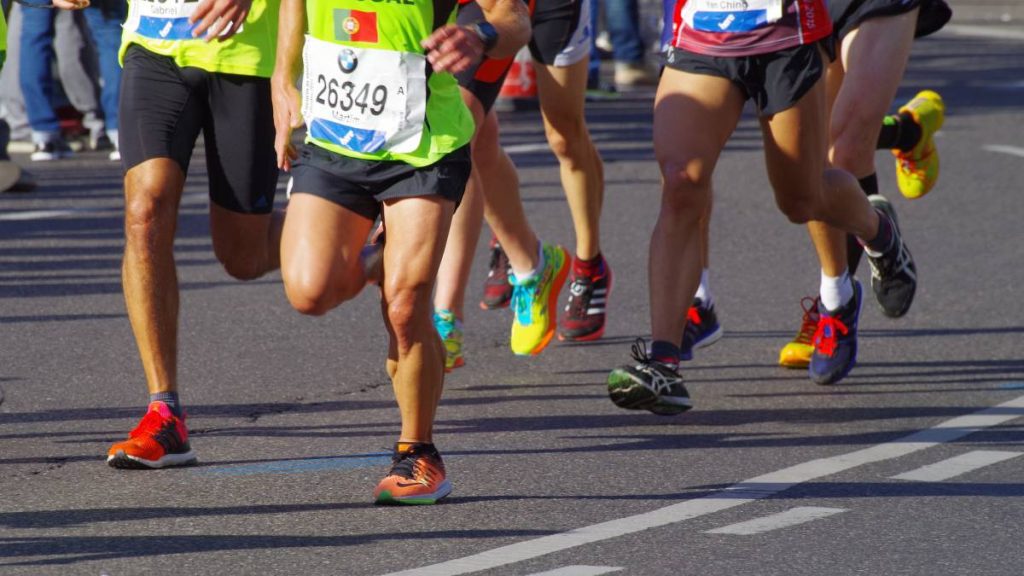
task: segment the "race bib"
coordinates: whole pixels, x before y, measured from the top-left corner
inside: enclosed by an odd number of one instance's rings
[[[141,36],[159,40],[193,40],[192,31],[194,26],[189,20],[201,0],[130,0],[130,12],[124,27]],[[231,26],[224,26],[225,30]]]
[[[751,31],[777,21],[782,17],[784,0],[691,0],[685,5],[683,17],[689,27],[702,32],[736,33]]]
[[[331,43],[307,36],[304,49],[303,112],[310,138],[362,153],[370,154],[379,152],[410,153],[418,149],[423,133],[426,105],[426,88],[425,57],[419,54],[371,48],[358,48]]]

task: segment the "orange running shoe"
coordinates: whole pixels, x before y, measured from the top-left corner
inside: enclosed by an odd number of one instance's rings
[[[391,471],[377,486],[374,495],[377,504],[398,504],[415,505],[434,504],[451,492],[452,487],[445,475],[445,469],[441,456],[433,444],[415,443],[402,449],[396,444]]]
[[[788,368],[808,368],[814,351],[813,338],[819,322],[818,298],[804,297],[801,301],[801,305],[804,311],[800,328],[793,340],[785,345],[780,351],[779,360],[779,365]]]
[[[108,451],[107,463],[112,467],[126,469],[140,469],[187,465],[195,462],[197,458],[188,441],[188,435],[184,414],[180,417],[175,416],[164,402],[156,401],[150,403],[147,412],[136,428],[130,432],[128,440],[116,443]]]

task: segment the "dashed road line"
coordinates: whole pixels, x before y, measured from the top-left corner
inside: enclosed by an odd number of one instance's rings
[[[386,576],[454,576],[503,566],[589,544],[682,522],[766,498],[802,483],[843,472],[863,465],[894,459],[961,438],[968,435],[1024,416],[1024,395],[980,411],[944,421],[933,427],[884,443],[840,455],[808,461],[743,481],[705,497],[684,501],[651,511],[499,547],[468,556],[434,564],[391,573]]]
[[[527,576],[599,576],[623,570],[621,567],[595,566],[573,565],[575,566],[568,566],[540,573],[535,573]]]
[[[1004,461],[1021,455],[1021,452],[977,450],[963,454],[898,475],[890,477],[894,479],[925,482],[939,482],[965,474],[983,467]]]
[[[986,145],[982,148],[988,151],[1011,155],[1020,157],[1024,157],[1024,148],[1004,145]]]
[[[815,520],[828,517],[845,511],[848,509],[821,507],[796,507],[779,513],[729,525],[719,528],[705,531],[712,534],[753,535],[794,526]]]
[[[1024,30],[1018,28],[995,26],[961,25],[946,25],[942,31],[961,36],[980,37],[993,39],[1012,40],[1024,40]]]

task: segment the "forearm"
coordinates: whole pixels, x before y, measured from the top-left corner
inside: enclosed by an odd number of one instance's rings
[[[485,19],[498,31],[498,40],[495,46],[486,53],[488,57],[499,59],[513,56],[529,41],[531,34],[530,16],[526,4],[521,0],[477,0],[484,14]]]
[[[302,65],[301,54],[304,43],[304,36],[306,21],[305,0],[281,0],[279,18],[276,58],[273,76],[273,82],[281,82],[287,85],[294,85],[301,71]]]

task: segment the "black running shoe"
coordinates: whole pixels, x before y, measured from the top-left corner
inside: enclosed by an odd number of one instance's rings
[[[680,361],[690,361],[693,357],[693,351],[712,345],[720,339],[723,333],[722,329],[717,319],[713,304],[709,305],[699,298],[695,298],[687,314],[687,324],[684,330],[680,350]]]
[[[616,405],[626,409],[649,410],[660,415],[669,415],[681,413],[692,408],[691,399],[676,368],[654,360],[648,354],[643,339],[638,338],[632,346],[632,355],[638,364],[619,367],[611,372],[607,381],[609,396]]]
[[[491,255],[488,274],[484,284],[484,295],[479,307],[485,310],[492,310],[507,307],[512,299],[513,287],[509,281],[510,264],[507,256],[496,239],[492,237],[491,244]]]
[[[856,362],[857,350],[857,329],[862,298],[861,284],[854,278],[853,283],[854,294],[848,303],[835,311],[829,311],[819,303],[819,319],[818,326],[813,338],[814,349],[809,366],[809,373],[811,380],[820,385],[834,384],[849,374]]]
[[[890,249],[876,258],[866,252],[872,272],[871,285],[877,301],[886,316],[897,318],[906,314],[912,304],[916,290],[917,282],[916,266],[912,256],[902,238],[895,212],[889,202],[884,196],[876,194],[869,196],[869,200],[881,217],[888,218],[892,225],[893,241]]]

